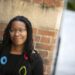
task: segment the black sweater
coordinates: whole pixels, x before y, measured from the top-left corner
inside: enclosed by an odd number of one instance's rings
[[[0,56],[0,75],[43,75],[43,63],[41,58],[39,54],[35,52],[36,53],[32,53],[31,58],[32,61],[30,62],[26,55],[22,54],[23,55],[18,55],[7,53],[2,53]]]

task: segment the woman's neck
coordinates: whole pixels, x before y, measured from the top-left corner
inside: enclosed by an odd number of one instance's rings
[[[10,54],[11,52],[11,54],[15,54],[19,55],[22,54],[23,50],[23,46],[16,46],[12,45],[11,50]]]

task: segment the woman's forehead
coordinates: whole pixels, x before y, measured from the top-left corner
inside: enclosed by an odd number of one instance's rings
[[[26,28],[26,24],[24,22],[20,21],[15,21],[13,22],[12,23],[11,28]]]

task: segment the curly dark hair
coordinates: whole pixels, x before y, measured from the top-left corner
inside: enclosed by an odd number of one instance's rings
[[[26,26],[27,30],[27,38],[24,46],[24,50],[22,51],[27,52],[27,53],[29,57],[32,52],[32,50],[34,50],[33,42],[32,35],[33,34],[32,29],[32,24],[31,23],[26,17],[22,16],[17,16],[12,19],[10,21],[6,27],[3,35],[2,47],[4,51],[5,50],[7,52],[9,52],[11,48],[12,41],[11,40],[9,31],[10,31],[12,23],[15,21],[19,21],[23,22]]]

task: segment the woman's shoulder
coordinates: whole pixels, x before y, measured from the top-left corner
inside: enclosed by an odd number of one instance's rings
[[[3,51],[2,48],[2,41],[0,39],[0,56],[2,52]]]
[[[39,51],[33,50],[31,55],[31,59],[32,57],[33,61],[37,62],[35,61],[42,61],[42,57],[41,56],[38,52]]]
[[[37,58],[41,56],[40,55],[37,50],[33,50],[31,55],[33,58]]]
[[[43,75],[43,63],[41,55],[35,50],[33,51],[31,57],[32,55],[33,63],[31,64],[32,66],[32,75]]]

